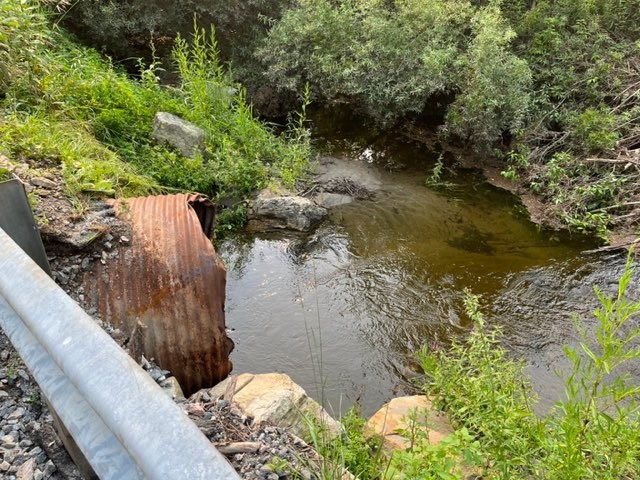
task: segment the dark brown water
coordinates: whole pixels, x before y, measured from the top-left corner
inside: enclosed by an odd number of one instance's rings
[[[228,268],[227,297],[227,324],[237,345],[232,356],[235,372],[286,372],[315,398],[325,400],[336,411],[343,411],[357,400],[368,414],[395,395],[413,391],[409,378],[415,368],[413,353],[425,343],[445,343],[454,335],[463,334],[469,323],[461,312],[464,287],[481,296],[488,322],[503,325],[506,345],[514,354],[526,359],[533,383],[541,397],[541,408],[547,408],[563,391],[555,370],[563,368],[562,344],[576,341],[571,316],[576,313],[588,319],[595,304],[593,285],[612,290],[624,265],[625,255],[586,255],[581,252],[594,246],[583,239],[541,230],[528,220],[516,198],[485,183],[478,173],[460,170],[446,176],[451,188],[438,191],[424,186],[438,153],[387,135],[368,138],[352,131],[333,131],[332,144],[325,141],[322,146],[336,155],[375,164],[381,172],[383,184],[374,201],[360,201],[334,209],[330,219],[311,235],[239,236],[228,240],[218,248]]]

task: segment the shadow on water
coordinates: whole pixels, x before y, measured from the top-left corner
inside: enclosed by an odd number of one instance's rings
[[[231,335],[237,345],[232,357],[236,372],[287,372],[313,396],[326,399],[335,411],[342,411],[358,400],[366,413],[371,413],[392,396],[413,391],[410,380],[417,368],[412,354],[423,344],[444,344],[469,326],[461,312],[464,287],[480,295],[489,321],[504,327],[506,347],[525,360],[544,409],[563,391],[554,370],[563,367],[562,344],[576,340],[571,318],[574,312],[588,319],[596,304],[592,286],[613,289],[624,264],[624,255],[583,255],[582,250],[593,247],[584,240],[555,232],[542,231],[528,221],[516,198],[483,182],[477,173],[462,170],[447,178],[454,188],[438,191],[427,188],[425,182],[438,154],[386,134],[370,141],[353,126],[346,141],[340,128],[322,146],[333,154],[378,166],[383,184],[373,201],[359,201],[334,209],[328,221],[309,237],[286,234],[253,236],[240,235],[219,245],[219,252],[227,266],[227,325],[234,330]]]

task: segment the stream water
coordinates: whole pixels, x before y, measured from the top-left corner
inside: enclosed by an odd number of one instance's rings
[[[505,344],[514,355],[525,359],[529,375],[540,397],[539,410],[547,409],[563,392],[557,373],[565,364],[561,345],[577,341],[572,315],[577,314],[593,325],[591,312],[596,305],[594,285],[612,292],[625,263],[625,254],[584,254],[595,246],[582,238],[540,229],[531,223],[516,197],[487,184],[478,172],[459,169],[444,176],[449,188],[431,189],[424,186],[439,153],[389,134],[380,135],[355,122],[330,125],[318,118],[315,135],[319,147],[330,154],[372,164],[380,173],[383,185],[373,200],[359,201],[333,209],[329,219],[310,235],[278,234],[251,236],[244,234],[226,240],[218,249],[228,269],[226,312],[227,325],[236,344],[232,357],[235,372],[284,372],[338,414],[357,401],[368,415],[394,396],[415,391],[411,381],[418,368],[413,353],[424,344],[446,344],[452,336],[462,334],[470,327],[463,308],[463,288],[480,295],[487,323],[502,325]]]

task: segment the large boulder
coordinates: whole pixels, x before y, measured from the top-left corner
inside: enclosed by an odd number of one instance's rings
[[[262,191],[250,205],[248,215],[248,228],[252,230],[262,230],[287,229],[301,231],[308,231],[314,227],[327,216],[327,210],[306,198],[298,196],[275,196],[267,191]]]
[[[303,438],[308,435],[308,424],[309,420],[321,423],[326,426],[329,432],[337,432],[341,425],[329,415],[324,408],[306,394],[303,388],[298,385],[286,374],[274,373],[267,374],[243,374],[230,376],[209,391],[209,395],[214,399],[223,397],[230,401],[240,409],[244,415],[252,417],[255,424],[268,423],[278,426],[290,428],[293,433]]]
[[[158,112],[154,119],[152,137],[160,144],[167,144],[176,149],[185,157],[191,158],[198,154],[204,154],[205,142],[205,134],[204,130],[189,122],[175,115],[165,112]]]
[[[396,397],[386,404],[369,419],[366,426],[367,432],[371,435],[377,434],[383,436],[383,451],[390,456],[393,451],[411,448],[410,441],[398,432],[409,429],[408,418],[411,411],[417,411],[416,421],[421,425],[427,425],[430,444],[436,444],[454,431],[447,416],[433,407],[429,398],[423,395]]]

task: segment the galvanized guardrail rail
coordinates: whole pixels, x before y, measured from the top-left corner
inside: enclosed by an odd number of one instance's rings
[[[141,368],[0,228],[0,326],[11,341],[39,385],[48,402],[60,418],[84,456],[101,480],[150,479],[154,480],[239,479],[238,475],[227,461],[179,408]]]

